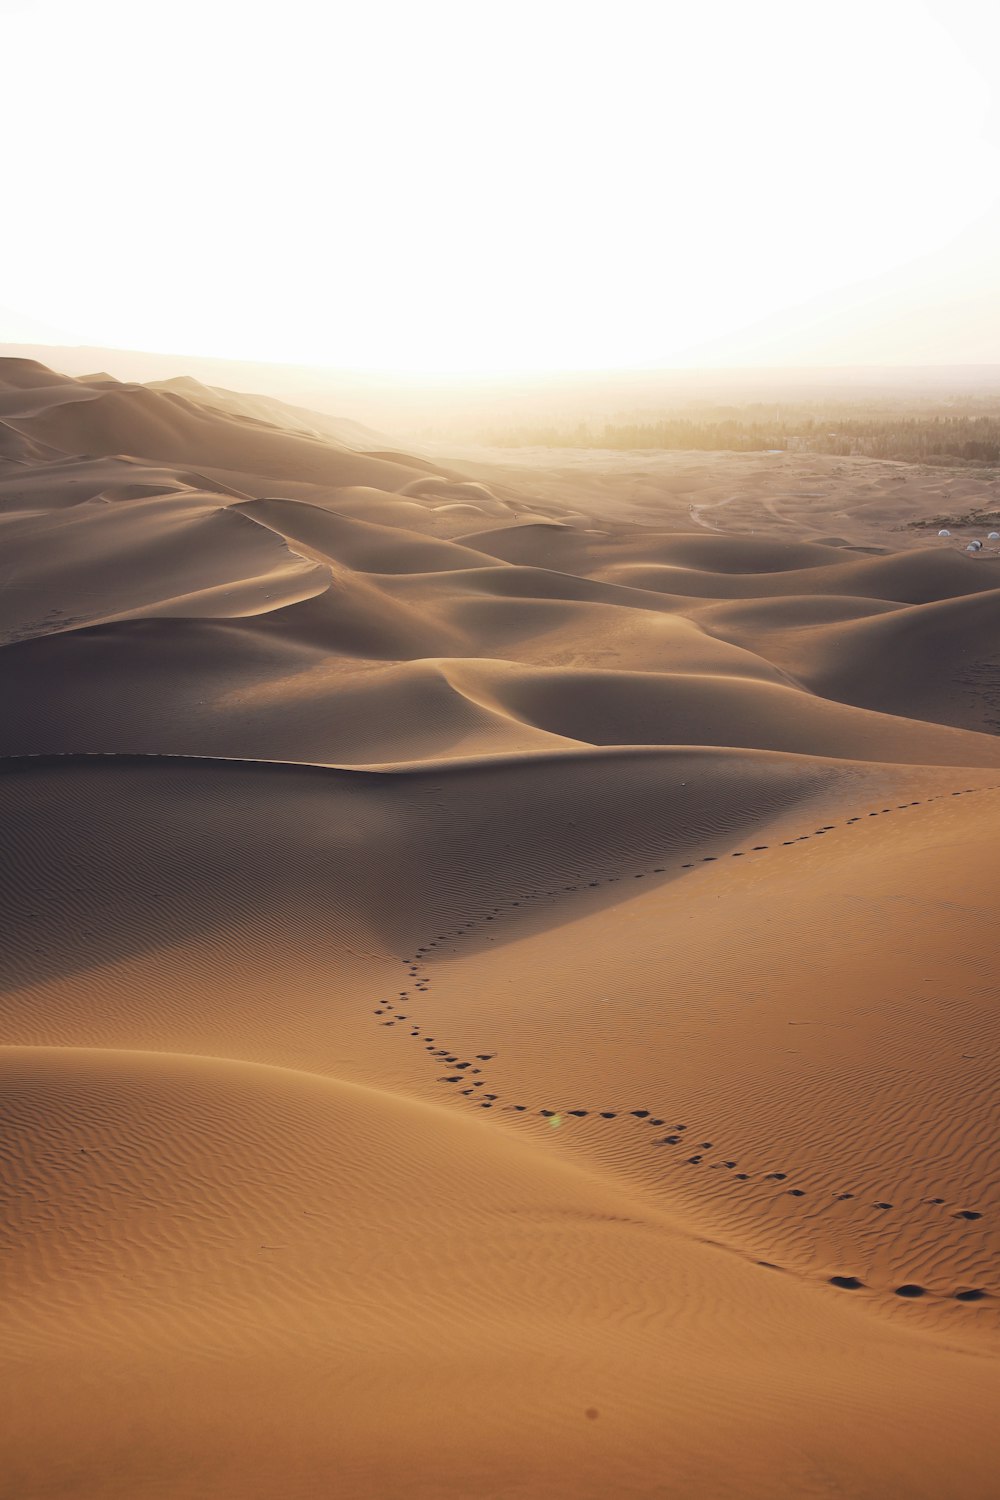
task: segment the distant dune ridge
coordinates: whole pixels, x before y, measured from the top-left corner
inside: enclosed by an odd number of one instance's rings
[[[1000,552],[908,527],[985,482],[876,462],[748,455],[411,456],[359,424],[179,377],[147,388],[97,373],[77,380],[19,358],[0,361],[0,922],[0,1259],[4,1280],[0,1494],[21,1500],[365,1495],[395,1500],[648,1497],[993,1500],[1000,1458],[1000,1189],[997,1178],[1000,740]]]

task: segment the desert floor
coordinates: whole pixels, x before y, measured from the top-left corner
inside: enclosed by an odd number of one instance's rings
[[[399,1500],[605,1500],[609,1498],[994,1500],[1000,1469],[1000,1185],[997,1174],[1000,926],[1000,555],[909,523],[997,504],[998,481],[975,472],[787,455],[356,452],[276,403],[63,377],[29,361],[0,361],[0,875],[1,1493],[12,1500],[322,1500],[332,1495]]]

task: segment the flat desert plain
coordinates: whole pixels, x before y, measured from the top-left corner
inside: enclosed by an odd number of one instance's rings
[[[1000,1190],[997,1171],[1000,926],[1000,556],[909,523],[995,501],[997,482],[979,473],[797,455],[364,453],[277,404],[62,376],[27,360],[0,361],[0,793],[2,824],[0,1492],[11,1500],[324,1500],[331,1495],[396,1500],[803,1500],[996,1500],[1000,1470]]]

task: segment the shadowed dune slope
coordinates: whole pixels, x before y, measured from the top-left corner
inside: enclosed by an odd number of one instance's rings
[[[813,689],[828,697],[886,708],[890,711],[996,733],[1000,728],[1000,587],[986,593],[935,602],[919,609],[910,609],[826,632],[808,640],[801,678]]]
[[[825,697],[868,708],[994,733],[1000,728],[1000,588],[910,607],[899,606],[863,614],[800,607],[804,601],[720,607],[698,612],[699,624],[726,641],[746,646],[752,643],[803,686]]]

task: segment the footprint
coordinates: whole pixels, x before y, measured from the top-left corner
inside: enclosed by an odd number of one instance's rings
[[[579,1109],[568,1111],[568,1114],[574,1117],[586,1117],[588,1113],[588,1110]]]
[[[852,1290],[864,1288],[864,1284],[860,1279],[854,1276],[850,1276],[834,1275],[829,1278],[829,1284],[835,1287]]]
[[[793,1189],[788,1190],[790,1196],[800,1197],[805,1196],[805,1190],[793,1188]]]
[[[925,1295],[926,1289],[918,1284],[912,1283],[907,1283],[895,1288],[895,1295],[909,1299],[914,1299],[919,1298]]]
[[[633,1110],[631,1113],[633,1117],[640,1119],[644,1119],[648,1118],[650,1113],[648,1110],[641,1109],[639,1110]]]
[[[987,1295],[982,1289],[976,1288],[959,1290],[954,1295],[954,1299],[963,1302],[976,1302],[984,1299]]]
[[[982,1218],[982,1213],[977,1211],[963,1210],[955,1213],[952,1217],[968,1221],[975,1221]]]
[[[783,1172],[774,1172],[766,1176],[765,1180],[783,1181],[787,1179],[787,1174]]]
[[[688,1164],[700,1164],[702,1160],[702,1155],[694,1155],[686,1160]]]
[[[881,1210],[888,1210],[894,1206],[890,1203],[881,1201],[877,1201],[873,1206]]]
[[[616,1112],[601,1112],[601,1118],[606,1119],[613,1119],[617,1117]]]

